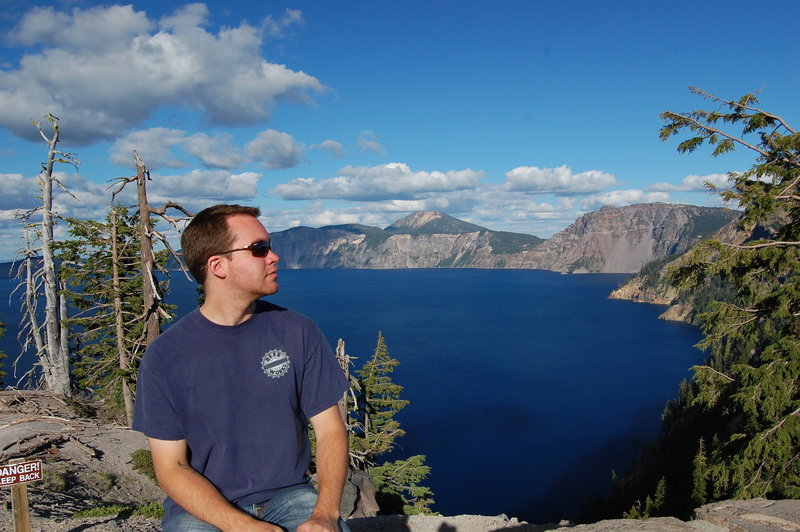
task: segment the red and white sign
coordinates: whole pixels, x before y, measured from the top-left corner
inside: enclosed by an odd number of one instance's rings
[[[0,466],[0,486],[8,486],[16,484],[40,480],[43,478],[42,467],[42,460],[35,460],[33,461],[7,464]]]

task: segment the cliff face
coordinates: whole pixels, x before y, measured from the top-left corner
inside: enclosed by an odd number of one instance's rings
[[[684,251],[710,232],[717,229],[736,215],[735,211],[682,205],[660,204],[641,204],[622,208],[607,207],[583,216],[569,227],[546,241],[531,235],[494,231],[459,220],[440,212],[418,212],[398,221],[385,229],[356,225],[323,227],[318,229],[300,227],[274,233],[272,237],[285,268],[370,268],[377,269],[454,267],[542,269],[570,273],[632,273],[652,259]]]
[[[665,263],[650,281],[639,275],[632,277],[626,283],[610,294],[610,298],[657,304],[669,305],[660,318],[664,320],[692,322],[694,315],[694,309],[690,298],[684,298],[685,302],[681,303],[678,290],[670,285],[666,278],[667,269],[678,262],[679,258]],[[773,224],[769,223],[758,225],[749,230],[742,230],[739,225],[738,215],[708,237],[724,243],[739,245],[751,240],[773,239],[775,235]]]
[[[606,207],[587,214],[528,254],[519,267],[531,267],[569,273],[635,273],[646,263],[654,259],[683,252],[737,215],[735,211],[674,204],[652,203],[618,208]]]

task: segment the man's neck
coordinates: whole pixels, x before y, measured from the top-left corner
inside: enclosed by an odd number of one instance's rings
[[[215,298],[210,300],[208,296],[199,311],[210,321],[219,325],[231,326],[238,325],[250,319],[255,311],[256,302],[252,301],[248,303],[244,302],[240,303],[230,300],[220,301]]]

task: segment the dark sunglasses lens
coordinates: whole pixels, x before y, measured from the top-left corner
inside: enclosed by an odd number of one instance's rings
[[[271,249],[271,243],[266,241],[260,241],[250,245],[249,249],[254,257],[264,257],[268,254]]]

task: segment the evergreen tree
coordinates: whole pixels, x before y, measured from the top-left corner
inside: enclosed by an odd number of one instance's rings
[[[142,289],[143,279],[140,266],[138,217],[128,215],[128,209],[114,204],[105,222],[68,219],[71,238],[59,243],[62,276],[67,287],[66,294],[77,313],[67,320],[75,348],[74,374],[79,386],[91,390],[104,399],[129,423],[131,419],[138,361],[146,345]]]
[[[430,507],[433,503],[433,494],[429,488],[419,485],[430,474],[430,468],[424,464],[425,455],[415,455],[408,458],[387,462],[384,457],[395,449],[397,439],[405,433],[394,416],[407,405],[408,401],[400,398],[403,388],[392,381],[391,374],[400,362],[390,357],[383,335],[379,332],[374,354],[357,372],[358,378],[351,378],[353,392],[348,405],[348,423],[351,466],[355,469],[368,471],[376,489],[376,499],[383,513],[431,513]]]
[[[766,237],[737,244],[710,240],[696,247],[671,273],[681,289],[698,290],[720,280],[735,287],[734,301],[714,301],[699,318],[705,337],[699,346],[711,353],[706,364],[695,367],[693,407],[713,423],[714,431],[708,450],[708,480],[714,485],[714,498],[800,497],[800,366],[800,188],[800,134],[779,116],[756,107],[757,99],[751,93],[735,101],[723,100],[701,90],[691,89],[717,106],[713,111],[700,110],[687,113],[664,112],[661,139],[688,131],[692,135],[678,145],[679,152],[692,152],[705,144],[712,145],[714,157],[742,147],[754,152],[757,161],[745,172],[730,174],[731,186],[720,193],[726,201],[737,203],[743,210],[741,228],[749,232],[758,225],[772,229]]]
[[[691,495],[691,501],[694,506],[699,507],[707,502],[708,482],[708,467],[704,439],[700,438],[697,452],[693,461],[693,489]]]
[[[377,456],[392,452],[395,440],[405,433],[394,416],[409,403],[400,397],[403,387],[392,381],[391,374],[400,362],[390,357],[382,333],[379,332],[373,356],[357,371],[361,393],[355,412],[354,426],[357,437],[352,443],[351,451],[361,466],[373,464]]]
[[[740,222],[741,239],[731,242],[709,240],[697,246],[667,270],[676,288],[685,291],[699,313],[696,318],[705,335],[699,346],[710,355],[705,363],[695,367],[693,381],[680,384],[679,396],[665,407],[660,437],[639,456],[628,473],[614,482],[605,504],[587,508],[581,520],[592,521],[643,510],[638,502],[653,492],[662,476],[669,485],[663,513],[688,519],[696,505],[731,498],[771,497],[776,498],[800,498],[800,337],[800,262],[797,255],[800,250],[800,135],[780,117],[758,108],[755,96],[749,94],[735,101],[723,100],[698,89],[690,89],[712,103],[716,109],[685,113],[665,112],[661,140],[686,132],[692,135],[678,145],[679,152],[691,152],[706,144],[713,146],[713,155],[718,156],[738,147],[752,151],[757,159],[748,171],[730,174],[730,186],[720,192],[724,199],[744,209]]]

